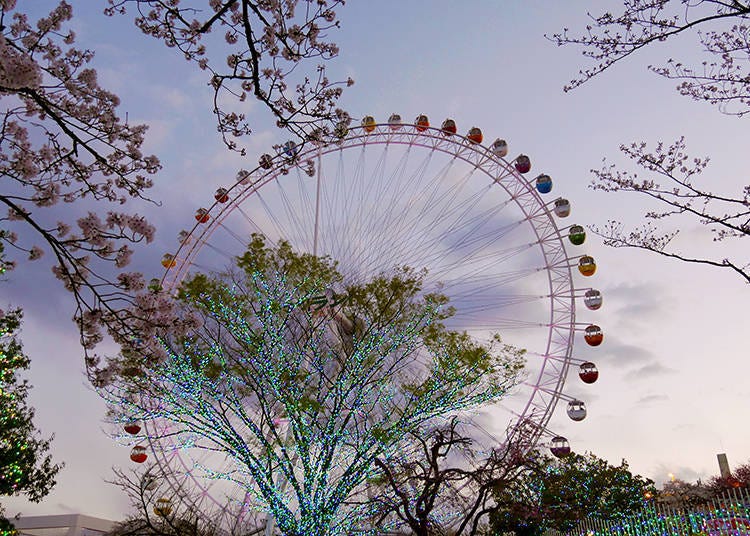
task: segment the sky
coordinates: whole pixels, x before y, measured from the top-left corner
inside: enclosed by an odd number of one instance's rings
[[[505,137],[513,151],[526,153],[555,179],[555,189],[571,200],[577,224],[601,224],[612,217],[637,225],[648,205],[636,198],[590,190],[591,170],[606,161],[619,162],[618,146],[633,141],[673,141],[684,134],[690,153],[712,158],[700,181],[721,192],[739,193],[750,169],[749,136],[744,121],[678,95],[673,83],[648,72],[645,66],[675,56],[686,59],[701,58],[693,38],[652,48],[566,95],[561,89],[586,61],[573,49],[557,47],[543,36],[567,27],[580,28],[586,24],[586,12],[604,9],[602,1],[451,2],[446,0],[350,2],[339,12],[343,27],[334,37],[342,53],[328,64],[331,79],[355,78],[340,103],[356,118],[369,114],[382,121],[396,111],[406,120],[425,112],[434,123],[453,116],[462,132],[475,125],[483,129],[486,141]],[[716,453],[726,453],[732,466],[750,460],[750,429],[744,424],[748,401],[747,284],[727,271],[679,263],[638,251],[607,248],[589,234],[586,251],[597,259],[598,271],[590,283],[604,294],[604,308],[594,313],[580,307],[579,318],[603,326],[606,342],[594,350],[577,341],[573,355],[597,362],[601,379],[587,387],[571,374],[565,392],[587,402],[588,418],[573,424],[559,407],[550,425],[570,440],[574,450],[592,452],[616,464],[626,458],[632,470],[662,483],[669,473],[689,481],[718,473]],[[73,25],[80,45],[95,50],[100,83],[119,94],[130,121],[150,124],[146,150],[158,154],[164,166],[150,195],[162,205],[137,205],[132,209],[147,215],[158,228],[155,244],[137,253],[133,265],[150,276],[161,275],[160,255],[176,248],[178,230],[191,225],[194,209],[207,203],[216,188],[231,183],[238,167],[247,167],[272,145],[287,140],[257,103],[249,102],[246,110],[256,129],[247,141],[250,164],[225,151],[215,130],[205,76],[157,42],[142,36],[128,17],[106,18],[86,0],[75,0]],[[129,467],[128,450],[107,436],[103,402],[86,384],[72,316],[72,301],[42,263],[24,266],[9,274],[1,302],[24,307],[23,342],[32,360],[30,402],[36,409],[36,423],[44,435],[55,435],[51,454],[65,465],[55,490],[39,505],[16,499],[3,501],[8,514],[80,513],[119,520],[128,509],[126,497],[110,483],[112,466]],[[713,242],[699,223],[682,219],[676,246],[718,257],[732,253],[747,258],[747,245]],[[54,3],[46,0],[33,3],[40,10]]]

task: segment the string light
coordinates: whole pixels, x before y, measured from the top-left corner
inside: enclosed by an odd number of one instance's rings
[[[419,296],[402,278],[415,277],[409,272],[398,272],[385,282],[401,289],[402,308],[383,321],[366,308],[348,304],[339,296],[324,308],[319,304],[330,282],[309,277],[292,282],[283,273],[254,270],[241,281],[228,285],[218,279],[208,292],[187,295],[188,308],[202,312],[204,327],[180,341],[167,335],[160,341],[167,353],[165,363],[151,367],[146,377],[101,388],[103,395],[125,419],[171,423],[169,434],[185,437],[167,443],[174,448],[218,450],[234,461],[232,470],[220,470],[196,463],[192,471],[202,477],[233,482],[271,513],[283,534],[347,534],[369,514],[367,507],[349,507],[346,502],[371,473],[374,457],[387,458],[400,450],[408,433],[433,418],[483,404],[502,396],[513,383],[515,368],[506,361],[507,355],[493,355],[491,347],[478,345],[463,335],[446,331],[439,322],[447,317],[443,307]],[[272,424],[279,416],[287,420],[286,433]],[[366,293],[361,286],[348,292]],[[154,446],[161,438],[151,437]]]

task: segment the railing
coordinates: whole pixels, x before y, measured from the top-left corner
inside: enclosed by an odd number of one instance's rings
[[[692,507],[676,507],[661,503],[648,503],[640,512],[618,520],[603,520],[591,518],[585,520],[574,530],[567,533],[551,530],[545,532],[545,536],[608,536],[612,535],[635,536],[750,536],[750,491],[746,489],[732,489],[700,506]]]

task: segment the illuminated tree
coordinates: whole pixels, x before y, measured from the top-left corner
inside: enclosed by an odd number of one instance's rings
[[[527,462],[527,467],[522,476],[508,485],[495,489],[495,499],[501,507],[491,514],[492,524],[496,531],[512,531],[519,535],[539,535],[550,528],[565,532],[572,530],[583,518],[592,517],[603,520],[620,519],[642,508],[645,497],[654,495],[656,491],[651,480],[631,473],[625,460],[617,467],[591,454],[581,455],[573,453],[561,459],[540,456]]]
[[[567,29],[549,38],[559,45],[582,46],[583,55],[597,62],[596,66],[579,70],[579,76],[565,87],[565,92],[575,88],[643,49],[680,36],[694,35],[714,61],[703,61],[698,67],[688,67],[680,61],[669,59],[664,66],[649,66],[650,70],[667,78],[681,80],[677,88],[680,93],[718,106],[722,112],[742,116],[750,110],[750,4],[744,1],[698,0],[627,0],[620,14],[590,15],[591,21],[582,34],[574,35]],[[655,208],[645,213],[646,225],[628,230],[622,223],[613,220],[593,229],[609,246],[638,248],[683,261],[729,269],[750,283],[750,265],[747,258],[728,258],[674,248],[673,241],[679,230],[662,230],[665,218],[671,221],[697,221],[711,229],[714,241],[743,238],[750,234],[750,184],[738,191],[718,191],[712,186],[701,185],[697,179],[707,166],[708,158],[693,158],[686,153],[684,138],[671,143],[658,143],[654,148],[643,142],[620,145],[620,151],[638,167],[643,175],[605,163],[601,169],[594,171],[593,189],[611,192],[626,192],[650,199]]]
[[[21,324],[21,314],[20,310],[6,312],[0,311],[0,496],[12,496],[25,495],[31,502],[40,502],[51,490],[55,484],[55,477],[62,466],[53,463],[50,456],[46,454],[50,447],[51,439],[41,439],[33,424],[34,410],[28,406],[26,400],[30,386],[27,380],[21,380],[17,374],[29,367],[29,358],[23,353],[21,343],[16,336]],[[9,530],[8,521],[4,519],[2,508],[0,508],[0,529]]]
[[[162,352],[141,357],[141,352],[124,353],[118,379],[102,392],[122,418],[149,421],[165,419],[173,424],[168,440],[181,439],[185,447],[218,451],[236,461],[236,469],[217,475],[233,482],[272,513],[283,535],[312,536],[344,533],[361,523],[365,513],[350,500],[363,494],[362,486],[378,459],[386,459],[409,445],[409,433],[441,416],[498,399],[515,383],[520,366],[519,358],[496,338],[486,345],[476,343],[465,333],[448,330],[443,323],[453,312],[444,295],[420,292],[424,274],[403,266],[362,281],[345,281],[331,259],[297,254],[284,242],[270,248],[260,236],[254,236],[246,254],[237,259],[237,268],[222,275],[196,275],[182,287],[182,318],[195,327],[183,337],[165,332],[160,339]],[[288,484],[279,484],[279,473]]]

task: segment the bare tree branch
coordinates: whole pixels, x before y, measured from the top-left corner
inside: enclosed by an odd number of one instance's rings
[[[686,262],[726,268],[741,276],[745,281],[750,282],[750,259],[711,258],[674,250],[671,246],[679,231],[660,231],[655,222],[685,216],[693,218],[710,229],[715,242],[744,239],[750,234],[750,185],[734,196],[705,189],[695,184],[694,179],[702,173],[708,164],[708,158],[690,158],[686,151],[684,137],[669,145],[659,144],[651,151],[644,142],[621,146],[621,151],[639,167],[648,174],[648,178],[641,178],[638,173],[620,169],[605,163],[601,169],[593,169],[594,178],[590,188],[608,192],[624,192],[651,199],[659,209],[644,213],[646,224],[634,229],[626,229],[621,222],[610,220],[603,226],[592,226],[593,232],[603,238],[605,244],[614,247],[628,247],[641,249]]]
[[[687,67],[680,61],[668,59],[665,66],[649,66],[650,70],[666,78],[681,80],[677,88],[682,95],[717,105],[722,112],[742,116],[750,111],[750,45],[748,21],[750,17],[750,6],[742,2],[726,2],[718,0],[624,0],[622,13],[615,15],[608,13],[597,15],[589,14],[590,21],[584,33],[572,36],[567,28],[547,38],[559,45],[573,45],[581,47],[583,56],[598,62],[594,67],[581,69],[578,76],[564,87],[565,91],[573,90],[618,63],[648,47],[685,34],[694,34],[704,50],[717,60],[702,62],[699,67]],[[715,30],[723,24],[725,29]]]

